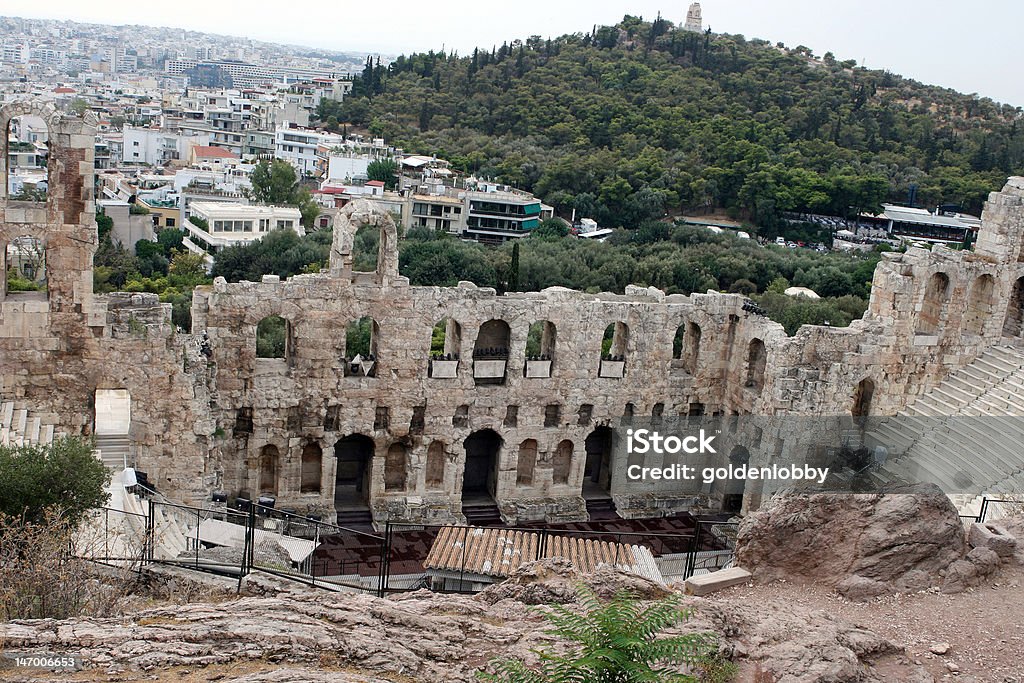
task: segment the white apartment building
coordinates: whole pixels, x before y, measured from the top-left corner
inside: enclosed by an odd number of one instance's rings
[[[183,244],[194,253],[209,255],[227,247],[245,244],[258,239],[275,230],[289,229],[304,235],[300,212],[297,208],[267,205],[248,205],[237,203],[207,202],[192,202],[191,207],[191,217],[183,223],[187,233]]]
[[[191,148],[196,145],[208,145],[210,141],[208,135],[198,132],[188,135],[174,133],[158,129],[126,127],[124,128],[123,149],[123,163],[128,164],[148,164],[154,166],[160,166],[173,159],[185,160],[189,158]]]
[[[320,132],[315,130],[286,126],[276,128],[275,137],[275,156],[291,163],[301,175],[315,175],[324,171],[331,148],[344,145],[344,138],[340,135]]]

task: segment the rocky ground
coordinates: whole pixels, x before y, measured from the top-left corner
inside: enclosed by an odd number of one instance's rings
[[[891,595],[864,602],[849,601],[823,586],[798,585],[791,582],[741,586],[708,596],[706,602],[728,613],[754,605],[767,612],[782,610],[793,616],[804,615],[808,620],[831,619],[858,629],[869,630],[877,636],[903,648],[909,660],[926,670],[930,681],[1024,683],[1024,595],[1021,588],[1024,572],[1020,567],[1007,566],[991,584],[954,595],[944,594],[937,589],[914,594]],[[888,665],[876,663],[874,674],[886,680],[903,681]]]
[[[69,674],[7,669],[0,676],[5,681],[200,681],[300,683],[305,681],[378,682],[466,682],[474,680],[474,672],[496,656],[536,661],[535,648],[562,645],[544,633],[543,605],[571,600],[574,584],[582,579],[604,594],[628,587],[651,599],[666,593],[662,587],[608,569],[586,578],[555,560],[526,567],[514,578],[475,597],[438,595],[422,591],[391,601],[368,596],[307,591],[142,609],[132,617],[22,622],[1,625],[0,632],[7,650],[29,653],[81,654],[90,669]],[[739,662],[742,681],[930,681],[925,668],[903,653],[900,646],[876,632],[878,625],[862,626],[837,616],[833,610],[812,610],[809,603],[790,602],[784,594],[768,605],[757,600],[744,600],[739,589],[722,598],[688,598],[693,615],[685,630],[713,631],[719,635],[722,648]],[[275,588],[256,585],[257,590],[273,593]]]
[[[807,496],[777,502],[742,526],[740,556],[759,560],[754,582],[700,598],[684,598],[691,616],[681,630],[715,633],[721,654],[739,665],[738,681],[761,683],[977,682],[1024,683],[1024,548],[997,554],[987,546],[968,551],[955,511],[933,507],[928,494],[896,503],[872,496],[853,503]],[[87,669],[68,673],[0,668],[0,681],[166,681],[400,683],[467,683],[495,657],[537,662],[537,648],[563,650],[567,644],[546,633],[545,609],[574,600],[576,585],[584,582],[604,597],[626,589],[647,600],[663,596],[674,589],[608,568],[583,576],[565,560],[555,559],[522,566],[510,579],[475,596],[443,595],[420,591],[388,599],[291,586],[259,573],[246,578],[242,597],[235,596],[236,582],[198,582],[181,570],[162,569],[147,580],[148,597],[129,598],[121,617],[0,623],[0,648],[29,655],[80,655]],[[957,549],[937,563],[926,551],[949,537]],[[890,591],[859,603],[851,600],[850,586]],[[1005,521],[1009,537],[1024,538],[1024,517]],[[940,524],[917,512],[923,507],[953,518]],[[969,560],[981,550],[991,557],[985,572]],[[835,535],[808,528],[808,515],[830,526]],[[836,550],[834,540],[845,533],[847,544]]]

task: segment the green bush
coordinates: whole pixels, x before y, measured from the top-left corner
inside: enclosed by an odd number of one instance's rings
[[[697,633],[665,637],[659,635],[664,629],[678,625],[689,618],[689,612],[680,608],[680,596],[676,594],[645,604],[627,593],[621,593],[604,602],[589,588],[581,585],[577,590],[578,604],[566,606],[558,605],[544,617],[553,625],[548,634],[570,642],[574,647],[566,655],[556,655],[549,650],[540,652],[540,669],[531,669],[520,661],[504,660],[491,662],[494,673],[477,672],[478,679],[498,683],[639,683],[648,682],[671,683],[694,683],[698,678],[681,672],[682,668],[692,671],[729,669],[728,665],[722,666],[713,634]],[[720,676],[717,681],[729,680]]]
[[[105,489],[110,475],[107,469],[93,453],[92,444],[80,438],[67,437],[58,439],[46,446],[22,446],[18,447],[0,446],[0,513],[30,521],[42,521],[49,515],[58,514],[73,527],[90,510],[104,505],[109,497]]]
[[[41,284],[13,274],[9,274],[7,280],[7,292],[33,291],[39,291],[45,288]]]

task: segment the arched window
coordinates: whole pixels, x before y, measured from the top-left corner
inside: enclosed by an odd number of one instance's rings
[[[321,489],[322,465],[322,450],[319,444],[311,442],[306,444],[303,448],[301,456],[301,469],[300,492],[305,493],[320,493]]]
[[[685,323],[677,327],[673,340],[673,353],[672,358],[676,360],[683,360],[686,325]]]
[[[279,452],[276,446],[267,444],[261,449],[260,464],[259,490],[261,494],[277,495],[277,484]]]
[[[474,377],[477,384],[503,384],[505,380],[505,373],[510,352],[511,334],[509,324],[502,320],[494,319],[486,322],[480,327],[474,347],[473,354],[473,363]]]
[[[3,136],[4,156],[7,161],[7,174],[0,182],[6,182],[7,198],[13,201],[46,202],[49,188],[49,132],[46,122],[40,117],[33,115],[14,116],[9,122]]]
[[[759,391],[763,388],[767,357],[766,348],[764,343],[761,339],[755,338],[751,340],[748,348],[747,369],[745,386],[755,391]]]
[[[550,377],[555,354],[556,338],[556,326],[549,321],[539,321],[532,324],[528,331],[525,355],[526,363],[524,369],[525,377],[542,378]]]
[[[428,447],[426,464],[425,481],[426,488],[433,490],[437,490],[443,488],[445,472],[445,445],[443,442],[434,440]]]
[[[1003,335],[1016,338],[1024,335],[1024,277],[1021,277],[1015,282],[1007,309],[1007,312],[1004,320]]]
[[[569,440],[563,440],[558,445],[552,461],[552,480],[555,485],[563,485],[568,483],[571,469],[574,446],[573,442]]]
[[[852,411],[852,416],[860,418],[869,416],[871,412],[871,406],[875,389],[875,383],[869,378],[864,378],[857,386],[855,390]]]
[[[517,485],[522,486],[532,486],[537,457],[538,447],[537,441],[532,439],[527,439],[522,442],[519,447],[517,466]]]
[[[353,238],[353,271],[364,273],[374,273],[378,270],[380,241],[380,230],[376,225],[364,224],[358,227]]]
[[[269,315],[258,322],[256,329],[256,352],[257,358],[290,359],[292,352],[292,333],[290,323],[279,315]]]
[[[607,326],[603,334],[601,350],[601,363],[599,373],[599,377],[618,378],[624,377],[629,331],[628,326],[622,322],[615,322]]]
[[[377,375],[378,362],[378,347],[379,327],[376,321],[370,316],[365,316],[350,323],[346,331],[346,348],[345,376],[358,376],[373,377]]]
[[[685,349],[684,358],[684,369],[691,374],[696,374],[699,361],[702,333],[701,327],[696,323],[691,321],[687,323],[684,343]]]
[[[966,333],[979,335],[983,333],[984,327],[993,312],[995,282],[993,277],[987,273],[978,277],[972,285],[968,297],[967,308],[964,314],[963,328]]]
[[[918,319],[917,334],[922,335],[932,335],[938,332],[950,294],[950,281],[948,276],[944,273],[939,272],[932,275],[929,279],[925,289],[923,301]]]
[[[430,352],[429,376],[437,378],[456,378],[461,351],[462,337],[461,327],[453,318],[446,318],[437,322],[432,329]]]
[[[407,467],[407,449],[402,443],[394,443],[389,448],[385,457],[384,480],[386,491],[404,491],[406,487]]]
[[[47,278],[46,245],[42,239],[28,235],[24,235],[13,239],[9,245],[0,244],[4,251],[0,255],[5,276],[3,284],[4,292],[15,298],[34,299],[43,300],[48,299],[49,291]]]

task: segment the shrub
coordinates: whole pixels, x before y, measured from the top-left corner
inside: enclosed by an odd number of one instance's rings
[[[91,444],[81,438],[64,437],[46,446],[0,447],[0,513],[30,522],[39,522],[56,513],[74,528],[89,510],[104,505],[108,497],[105,488],[110,476],[102,462],[93,455]]]
[[[659,638],[660,632],[687,620],[690,614],[679,607],[680,598],[675,594],[647,604],[642,603],[627,593],[620,593],[606,603],[584,585],[577,589],[578,605],[557,606],[545,616],[553,626],[548,633],[576,644],[576,649],[565,655],[556,655],[548,651],[540,651],[540,670],[530,669],[523,662],[510,660],[491,662],[496,673],[477,672],[478,679],[499,683],[547,683],[584,681],[596,683],[638,683],[652,681],[667,683],[687,683],[697,681],[695,677],[679,672],[682,664],[692,671],[721,669],[721,661],[712,635],[703,632]]]

